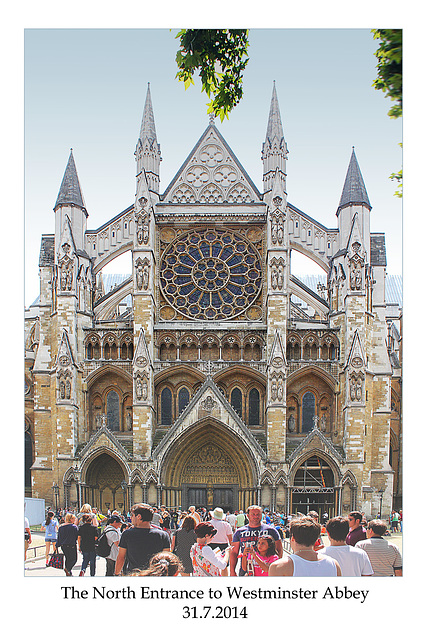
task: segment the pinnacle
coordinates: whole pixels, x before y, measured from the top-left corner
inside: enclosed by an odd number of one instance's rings
[[[72,204],[81,207],[82,209],[86,209],[81,190],[73,155],[73,149],[71,149],[70,154],[63,178],[57,198],[54,209],[60,205]]]
[[[351,156],[343,189],[338,209],[338,211],[342,208],[351,204],[364,204],[370,208],[371,207],[367,192],[361,172],[356,156],[355,151],[353,146]]]

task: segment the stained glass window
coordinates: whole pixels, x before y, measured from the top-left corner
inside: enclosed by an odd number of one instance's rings
[[[172,425],[172,394],[170,389],[166,387],[162,390],[161,397],[161,425]]]
[[[169,303],[187,317],[193,319],[206,319],[218,320],[235,317],[254,303],[259,294],[262,284],[262,262],[259,254],[249,241],[237,232],[218,229],[184,232],[176,242],[171,243],[163,253],[160,265],[160,283],[163,294]]]
[[[231,404],[233,408],[240,417],[242,417],[242,393],[239,388],[234,388],[231,393]]]
[[[189,392],[187,388],[184,387],[180,389],[178,396],[178,405],[179,413],[181,413],[189,403]]]
[[[107,396],[107,426],[110,430],[114,431],[118,431],[120,428],[120,405],[119,396],[116,391],[110,391]]]
[[[306,392],[303,397],[302,402],[302,430],[305,434],[312,430],[314,426],[315,406],[315,398],[314,394],[310,392]]]
[[[248,425],[260,425],[260,397],[259,393],[257,389],[253,388],[249,394],[249,408]]]

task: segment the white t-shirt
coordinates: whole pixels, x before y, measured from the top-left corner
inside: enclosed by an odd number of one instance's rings
[[[230,514],[226,516],[227,523],[228,521],[230,525],[234,530],[234,528],[236,523],[237,517],[235,514]]]
[[[335,559],[341,567],[342,577],[368,576],[373,575],[373,570],[367,553],[362,550],[350,545],[334,546],[330,546],[326,547],[319,552]]]
[[[217,530],[217,532],[210,542],[209,544],[216,543],[229,543],[229,538],[226,536],[228,535],[232,536],[233,532],[229,523],[225,520],[218,520],[214,518],[210,522]]]
[[[107,538],[107,540],[110,545],[110,552],[107,558],[112,560],[116,560],[119,552],[118,545],[114,544],[115,542],[119,541],[121,536],[120,529],[117,529],[111,525],[107,525],[105,529],[105,533]]]

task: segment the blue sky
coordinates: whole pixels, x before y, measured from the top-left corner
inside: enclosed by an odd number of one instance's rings
[[[25,36],[25,303],[30,304],[38,294],[38,257],[41,234],[54,232],[53,209],[71,147],[74,155],[81,185],[89,214],[88,228],[93,230],[133,203],[135,190],[135,150],[148,82],[151,89],[157,133],[162,152],[160,188],[163,192],[208,123],[205,94],[201,93],[199,81],[187,91],[175,78],[176,29],[27,29]],[[216,124],[257,186],[262,190],[261,148],[265,137],[273,80],[276,84],[285,136],[289,148],[287,188],[290,202],[329,228],[337,227],[336,212],[353,144],[372,205],[371,231],[385,231],[389,274],[401,273],[402,249],[402,201],[393,195],[396,185],[387,176],[401,168],[402,120],[391,120],[386,114],[392,102],[372,87],[376,74],[375,42],[369,29],[250,29],[250,60],[244,75],[244,97],[225,122]]]

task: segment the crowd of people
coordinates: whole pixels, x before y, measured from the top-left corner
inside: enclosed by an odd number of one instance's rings
[[[81,551],[82,561],[79,576],[83,577],[88,567],[91,576],[96,576],[96,562],[98,555],[106,559],[106,576],[207,576],[211,577],[232,576],[264,577],[273,576],[295,577],[316,576],[402,576],[402,558],[398,546],[385,539],[391,534],[386,522],[378,517],[367,522],[363,513],[354,510],[347,517],[339,516],[331,518],[325,513],[320,517],[316,511],[288,516],[268,511],[257,505],[250,506],[246,511],[225,512],[218,506],[212,511],[192,506],[187,511],[169,510],[164,506],[154,507],[147,504],[135,504],[126,515],[114,510],[103,515],[94,507],[84,503],[79,513],[48,510],[42,529],[45,533],[47,567],[52,554],[60,552],[64,555],[64,572],[70,577]],[[402,531],[402,512],[393,511],[389,517],[390,530]],[[25,522],[26,550],[31,531]],[[284,552],[284,539],[289,539],[290,547]],[[328,536],[329,544],[323,544],[321,534]]]

